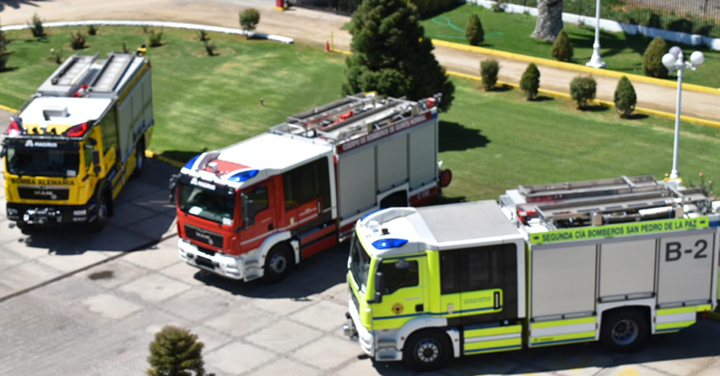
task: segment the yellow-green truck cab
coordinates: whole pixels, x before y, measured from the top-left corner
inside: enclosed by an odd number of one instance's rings
[[[676,332],[695,323],[698,315],[716,308],[720,216],[716,213],[718,205],[704,191],[629,179],[632,190],[617,193],[618,181],[593,182],[588,186],[534,196],[511,189],[500,201],[484,201],[420,208],[390,208],[366,216],[357,223],[349,255],[347,281],[351,295],[344,332],[358,339],[363,351],[378,361],[403,361],[416,370],[436,369],[453,357],[599,340],[610,348],[625,351],[641,348],[649,335]]]
[[[5,192],[8,219],[15,221],[22,231],[27,231],[39,227],[69,223],[86,224],[98,232],[112,213],[112,203],[132,173],[138,174],[142,170],[145,151],[150,142],[153,124],[151,81],[151,68],[148,59],[130,54],[110,54],[105,60],[96,56],[72,56],[52,74],[12,120],[2,141],[4,161]]]

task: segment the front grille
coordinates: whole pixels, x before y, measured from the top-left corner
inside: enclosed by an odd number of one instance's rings
[[[218,247],[223,247],[223,236],[219,234],[215,233],[193,226],[189,225],[185,225],[185,230],[186,236],[197,241],[213,246]]]
[[[198,251],[199,251],[205,254],[210,256],[214,256],[216,253],[216,252],[206,248],[197,246]]]
[[[54,188],[32,187],[19,187],[18,190],[20,198],[25,199],[48,200],[67,200],[69,196],[69,188]]]

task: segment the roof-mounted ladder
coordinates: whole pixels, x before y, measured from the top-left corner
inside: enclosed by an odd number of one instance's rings
[[[663,190],[665,188],[657,183],[652,175],[646,175],[642,176],[634,176],[630,177],[624,176],[617,178],[547,184],[542,185],[522,186],[518,186],[518,190],[525,198],[527,202],[549,201],[562,200],[586,197],[614,195],[636,192],[643,192]]]
[[[82,79],[88,70],[98,57],[99,53],[92,56],[81,56],[78,54],[69,57],[60,69],[58,69],[56,74],[50,79],[51,85],[68,86],[73,87],[78,81]]]
[[[132,62],[134,58],[134,56],[130,54],[120,54],[110,53],[103,65],[98,74],[90,85],[90,90],[93,92],[107,93],[115,91],[117,85]]]

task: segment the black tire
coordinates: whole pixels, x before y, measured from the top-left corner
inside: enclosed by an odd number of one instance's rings
[[[136,166],[132,176],[136,177],[141,175],[144,167],[145,155],[145,145],[144,138],[137,143],[135,155],[136,159]]]
[[[405,343],[403,350],[403,359],[407,366],[415,370],[420,372],[436,370],[445,365],[452,358],[452,344],[447,334],[434,330],[426,330],[411,335]]]
[[[602,326],[600,336],[601,343],[606,347],[614,351],[621,352],[632,352],[641,349],[647,342],[649,331],[649,327],[646,316],[641,310],[632,310],[628,309],[611,312],[603,316]]]
[[[107,198],[108,194],[102,194],[98,202],[97,211],[97,215],[94,221],[89,223],[89,227],[90,231],[94,233],[98,233],[102,231],[107,221],[110,209],[108,205]]]
[[[285,279],[290,272],[293,265],[292,249],[286,244],[282,243],[274,246],[269,252],[265,260],[264,271],[264,281],[268,283],[277,283]]]

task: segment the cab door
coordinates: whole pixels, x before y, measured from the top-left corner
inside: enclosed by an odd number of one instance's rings
[[[397,259],[382,260],[377,267],[377,271],[383,274],[383,282],[381,288],[382,300],[372,306],[373,324],[373,330],[398,328],[415,317],[425,314],[426,309],[425,302],[425,295],[427,258],[422,256]]]
[[[455,250],[441,251],[440,263],[441,269],[441,307],[448,318],[456,318],[458,323],[468,324],[517,317],[517,285],[516,244],[500,244]]]
[[[262,242],[266,236],[274,232],[276,227],[275,218],[275,199],[272,193],[274,192],[274,183],[271,179],[251,187],[243,191],[241,195],[241,217],[244,227],[242,231],[240,240],[241,250],[249,250],[258,247]]]

